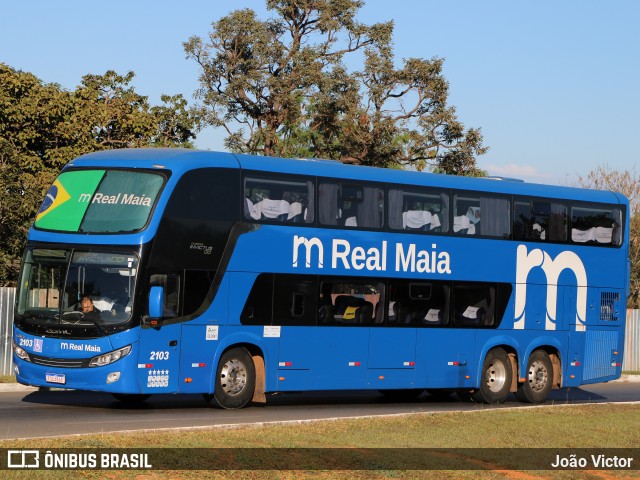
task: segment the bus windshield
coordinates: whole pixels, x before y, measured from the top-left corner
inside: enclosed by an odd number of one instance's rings
[[[18,304],[17,317],[23,328],[40,331],[44,328],[55,326],[74,330],[77,336],[100,336],[122,328],[127,327],[132,315],[132,298],[138,267],[138,256],[132,252],[95,252],[33,248],[27,250],[23,266]]]

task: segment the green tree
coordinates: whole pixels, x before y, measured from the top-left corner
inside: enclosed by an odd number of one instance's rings
[[[405,59],[400,68],[395,66],[392,46],[393,22],[365,25],[356,21],[356,14],[363,4],[361,0],[266,0],[267,8],[273,12],[273,18],[262,21],[249,9],[235,11],[215,22],[207,39],[192,37],[184,45],[188,57],[194,59],[201,68],[199,98],[202,102],[202,114],[208,124],[227,129],[226,146],[233,151],[295,157],[324,157],[362,165],[431,167],[442,173],[479,175],[474,158],[486,152],[480,129],[466,129],[456,117],[454,107],[447,106],[448,84],[442,73],[443,60]],[[364,63],[361,71],[349,71],[345,65],[346,56]]]
[[[135,75],[131,72],[122,77],[111,70],[104,75],[86,75],[75,91],[67,91],[55,84],[46,84],[30,73],[22,72],[0,63],[0,285],[14,284],[17,279],[18,269],[26,235],[44,195],[59,171],[67,162],[82,154],[98,150],[127,147],[154,146],[191,146],[191,141],[199,127],[198,119],[188,109],[182,96],[163,97],[164,105],[151,107],[146,97],[138,94],[129,85]]]
[[[634,168],[622,171],[613,170],[607,165],[600,165],[585,176],[578,176],[575,183],[582,187],[619,192],[625,195],[629,200],[630,207],[629,256],[631,262],[630,283],[630,295],[628,301],[628,308],[640,308],[640,175]]]

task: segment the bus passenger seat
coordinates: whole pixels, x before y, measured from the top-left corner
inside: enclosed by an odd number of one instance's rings
[[[470,227],[471,223],[469,219],[465,214],[460,216],[455,216],[453,224],[453,233],[463,234],[461,235],[467,234]]]
[[[319,309],[319,323],[334,323],[334,309],[331,304],[322,305]]]
[[[426,325],[438,325],[443,323],[442,309],[430,308],[422,320],[422,323]]]
[[[466,309],[458,314],[458,320],[461,320],[463,324],[482,324],[484,320],[485,309],[482,307],[471,306],[467,306]]]
[[[362,324],[367,324],[372,323],[373,319],[373,311],[374,313],[373,303],[366,301],[362,305],[358,310],[358,314],[359,314],[357,323]]]
[[[344,225],[348,227],[357,227],[357,220],[356,216],[350,216],[345,219],[345,223]]]
[[[298,223],[302,223],[304,220],[303,207],[300,202],[294,202],[289,205],[289,210],[287,218],[287,222]]]
[[[254,206],[258,207],[263,219],[271,220],[286,221],[289,213],[290,205],[286,200],[274,200],[265,198]]]
[[[423,210],[411,210],[403,212],[402,216],[403,222],[403,229],[408,230],[420,230],[427,231],[432,222],[432,215],[429,211]]]
[[[249,198],[245,197],[244,208],[244,214],[245,218],[251,218],[255,220],[261,220],[261,215],[259,210]]]

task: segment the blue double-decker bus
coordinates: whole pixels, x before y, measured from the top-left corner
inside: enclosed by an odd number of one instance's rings
[[[21,384],[109,392],[122,401],[141,401],[155,393],[200,393],[226,409],[266,401],[266,393],[291,391],[369,389],[405,396],[456,392],[463,398],[490,403],[502,403],[511,393],[524,402],[544,402],[552,389],[612,380],[620,377],[629,273],[629,207],[623,195],[610,192],[352,166],[329,161],[282,159],[178,149],[128,149],[87,154],[66,165],[47,194],[28,237],[17,294],[13,340],[16,376]]]

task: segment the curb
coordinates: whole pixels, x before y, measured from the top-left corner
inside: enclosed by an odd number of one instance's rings
[[[0,393],[19,392],[25,392],[38,391],[39,387],[28,386],[16,383],[0,383]]]

